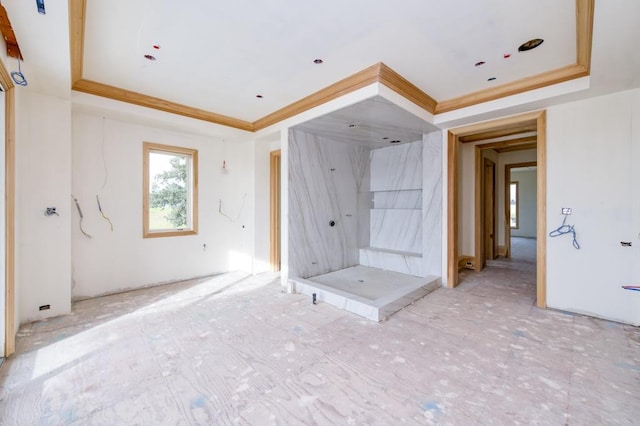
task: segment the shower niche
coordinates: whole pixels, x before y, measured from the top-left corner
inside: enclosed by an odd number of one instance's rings
[[[291,290],[311,296],[315,294],[317,302],[331,304],[378,322],[441,286],[442,134],[438,129],[381,98],[375,98],[290,129],[288,145],[288,285]]]

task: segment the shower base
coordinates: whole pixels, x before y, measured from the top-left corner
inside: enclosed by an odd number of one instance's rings
[[[435,276],[419,277],[360,265],[317,276],[304,279],[292,276],[289,280],[296,292],[311,296],[315,293],[317,302],[324,302],[374,321],[381,321],[406,306],[423,297],[440,286],[440,277]]]

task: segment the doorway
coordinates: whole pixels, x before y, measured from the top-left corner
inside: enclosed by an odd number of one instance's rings
[[[540,307],[546,307],[546,183],[546,117],[544,111],[539,111],[448,130],[448,135],[447,204],[447,286],[451,288],[458,286],[458,266],[461,242],[459,210],[462,196],[460,165],[460,144],[464,143],[494,140],[495,142],[483,144],[483,148],[497,148],[506,150],[521,149],[528,145],[536,148],[537,174],[537,186],[536,197],[537,201],[536,258],[536,304]],[[478,270],[483,263],[482,253],[487,249],[482,229],[488,229],[482,219],[481,215],[475,214],[475,269]],[[476,179],[476,190],[484,174],[484,163],[476,158]],[[476,196],[476,212],[482,212],[483,196],[482,186],[480,183],[480,197]],[[494,247],[494,257],[496,252]]]
[[[531,238],[535,237],[535,230],[537,219],[536,199],[530,200],[534,195],[529,192],[535,192],[535,182],[531,185],[530,178],[523,181],[517,178],[515,180],[512,175],[512,171],[528,171],[533,173],[535,181],[537,180],[537,162],[527,162],[506,164],[505,167],[504,209],[505,215],[509,220],[505,220],[505,257],[511,257],[512,250],[511,247],[513,233],[517,237],[524,237]]]

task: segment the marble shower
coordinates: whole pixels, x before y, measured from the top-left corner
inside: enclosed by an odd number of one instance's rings
[[[377,148],[332,136],[321,135],[298,129],[290,129],[288,155],[289,179],[289,278],[296,290],[310,295],[314,293],[326,301],[372,319],[379,320],[432,290],[440,284],[441,269],[442,167],[442,135],[440,131],[424,134],[422,140]],[[422,277],[421,284],[410,288],[402,283],[403,279],[414,282],[416,277]],[[354,310],[348,307],[359,302],[368,305]],[[333,279],[344,284],[326,284]],[[392,307],[382,309],[390,300]],[[373,314],[369,305],[377,307]],[[379,289],[363,288],[376,285]],[[349,280],[357,282],[355,288]]]

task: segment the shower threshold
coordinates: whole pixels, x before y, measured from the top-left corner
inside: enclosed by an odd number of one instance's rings
[[[381,321],[397,311],[430,293],[441,285],[440,277],[435,276],[419,277],[360,265],[304,279],[292,276],[289,281],[293,284],[296,292],[311,296],[316,295],[317,302],[324,302],[374,321]]]

